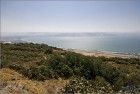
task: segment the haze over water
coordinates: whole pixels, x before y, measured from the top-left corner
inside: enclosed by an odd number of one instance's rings
[[[78,49],[92,51],[98,50],[101,51],[111,51],[115,52],[132,53],[140,53],[140,37],[138,36],[125,36],[121,35],[123,36],[81,36],[83,37],[79,36],[74,36],[76,37],[68,36],[50,36],[52,37],[46,36],[36,36],[32,37],[24,38],[24,40],[37,43],[43,43],[53,46],[66,49]]]
[[[21,39],[33,42],[40,43],[45,43],[49,45],[67,49],[74,49],[97,50],[110,51],[124,52],[133,53],[140,53],[140,1],[138,0],[81,0],[83,1],[78,0],[74,1],[74,0],[59,1],[55,0],[48,0],[44,1],[44,0],[39,1],[29,0],[1,0],[1,36],[15,36],[16,39],[17,34],[20,34],[19,38],[25,34],[30,33],[30,37],[21,37]],[[94,33],[98,33],[102,32],[107,33],[118,33],[120,36],[115,36],[111,35],[107,36],[65,36],[38,36],[34,36],[35,32],[39,34],[42,32],[47,33],[88,33],[86,32]],[[128,33],[131,36],[127,36]]]

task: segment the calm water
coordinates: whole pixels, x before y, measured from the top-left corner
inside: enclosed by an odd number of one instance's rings
[[[39,43],[45,43],[49,45],[62,48],[67,49],[80,49],[92,51],[94,50],[107,51],[121,52],[132,53],[140,53],[140,37],[131,37],[115,36],[94,36],[92,37],[32,37],[26,38],[23,40]]]

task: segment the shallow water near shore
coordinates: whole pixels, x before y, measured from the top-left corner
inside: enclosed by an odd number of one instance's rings
[[[43,43],[48,44],[48,45],[57,47],[67,49],[78,49],[92,51],[98,50],[101,51],[110,51],[114,52],[129,53],[138,53],[136,54],[140,53],[140,37],[136,36],[131,37],[117,36],[96,36],[90,37],[92,36],[88,37],[87,36],[85,37],[76,37],[78,36],[74,37],[43,37],[36,36],[32,37],[24,38],[24,40],[37,43]]]

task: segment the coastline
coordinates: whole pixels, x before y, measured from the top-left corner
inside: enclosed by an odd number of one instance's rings
[[[97,57],[102,56],[109,58],[113,57],[124,58],[139,58],[140,60],[140,54],[136,54],[126,53],[117,52],[105,51],[97,51],[99,50],[91,51],[84,50],[76,49],[67,49],[67,51],[70,51],[74,52],[79,53],[86,56],[93,56]]]
[[[81,55],[90,56],[95,56],[96,57],[103,56],[107,58],[115,57],[120,58],[136,58],[140,59],[140,53],[135,54],[137,53],[128,53],[118,52],[106,51],[102,51],[96,50],[92,51],[77,49],[68,49],[62,48],[62,49],[73,52],[83,54]],[[31,42],[27,41],[29,42],[21,40],[17,40],[15,41],[0,41],[0,43],[5,43],[3,44],[7,43],[11,44],[18,43],[34,43],[32,42]]]

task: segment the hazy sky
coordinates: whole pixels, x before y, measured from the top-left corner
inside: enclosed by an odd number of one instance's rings
[[[1,31],[3,35],[13,34],[19,32],[17,33],[28,32],[140,32],[140,0],[116,0],[110,1],[112,0],[90,1],[43,1],[35,0],[37,1],[32,0],[28,1],[24,0],[20,1],[16,0],[15,1],[11,0],[7,1],[6,0],[2,0],[1,3]]]

